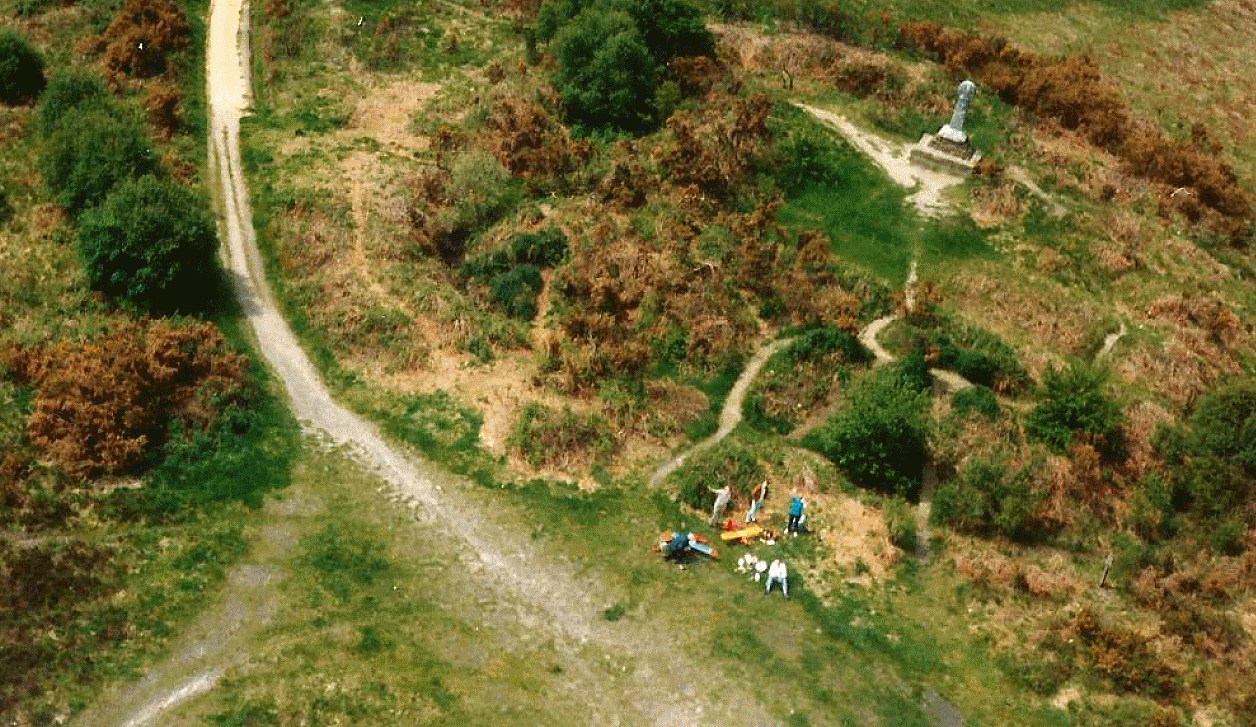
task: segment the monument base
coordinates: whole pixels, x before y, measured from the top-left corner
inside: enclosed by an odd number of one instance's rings
[[[925,133],[917,144],[910,148],[909,159],[913,164],[940,172],[962,176],[970,176],[983,155],[967,143],[959,143],[931,134]]]

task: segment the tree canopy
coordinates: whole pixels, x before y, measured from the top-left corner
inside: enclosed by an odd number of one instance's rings
[[[10,30],[0,30],[0,102],[9,105],[28,103],[36,99],[45,87],[44,61],[37,51],[21,36]]]
[[[100,206],[87,211],[81,218],[76,243],[92,287],[111,297],[156,313],[187,312],[201,309],[210,289],[215,286],[217,240],[214,224],[202,199],[176,182],[147,176],[121,183]]]

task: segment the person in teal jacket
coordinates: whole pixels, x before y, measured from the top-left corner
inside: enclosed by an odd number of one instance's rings
[[[805,507],[805,500],[797,495],[796,490],[791,500],[789,506],[788,515],[787,532],[797,535],[799,531]]]

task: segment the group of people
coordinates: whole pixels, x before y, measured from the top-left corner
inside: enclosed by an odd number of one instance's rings
[[[805,500],[794,490],[789,504],[786,531],[795,536],[800,532],[805,521]],[[761,484],[752,491],[749,508],[744,519],[747,524],[756,522],[768,489],[768,483],[765,479]],[[727,485],[716,491],[716,497],[712,512],[711,527],[718,527],[731,498],[731,489]]]

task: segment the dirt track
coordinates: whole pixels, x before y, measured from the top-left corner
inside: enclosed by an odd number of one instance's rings
[[[394,499],[408,503],[421,527],[449,543],[450,562],[476,575],[479,585],[494,594],[492,605],[471,605],[502,624],[506,632],[519,634],[521,646],[550,639],[566,656],[563,687],[587,708],[588,724],[629,725],[677,725],[716,722],[729,726],[777,724],[757,702],[677,646],[683,641],[651,624],[607,623],[600,611],[617,596],[575,564],[553,556],[465,504],[457,493],[471,485],[395,451],[372,426],[334,401],[278,311],[263,274],[251,221],[239,145],[240,117],[249,104],[248,57],[247,4],[240,0],[214,0],[211,12],[207,69],[211,114],[211,163],[226,244],[226,266],[261,351],[284,384],[294,413],[308,428],[325,432],[335,444],[343,445],[395,490]],[[82,715],[78,723],[130,727],[164,723],[163,712],[212,690],[218,679],[247,656],[247,636],[266,618],[264,590],[271,579],[252,580],[233,577],[222,607],[211,608],[200,621],[212,626],[173,645],[174,656],[154,667],[139,683],[115,688]],[[621,676],[610,676],[598,665],[609,659],[634,662],[638,668]],[[242,612],[233,605],[239,590],[259,607]],[[230,633],[216,632],[211,624],[231,623]]]

